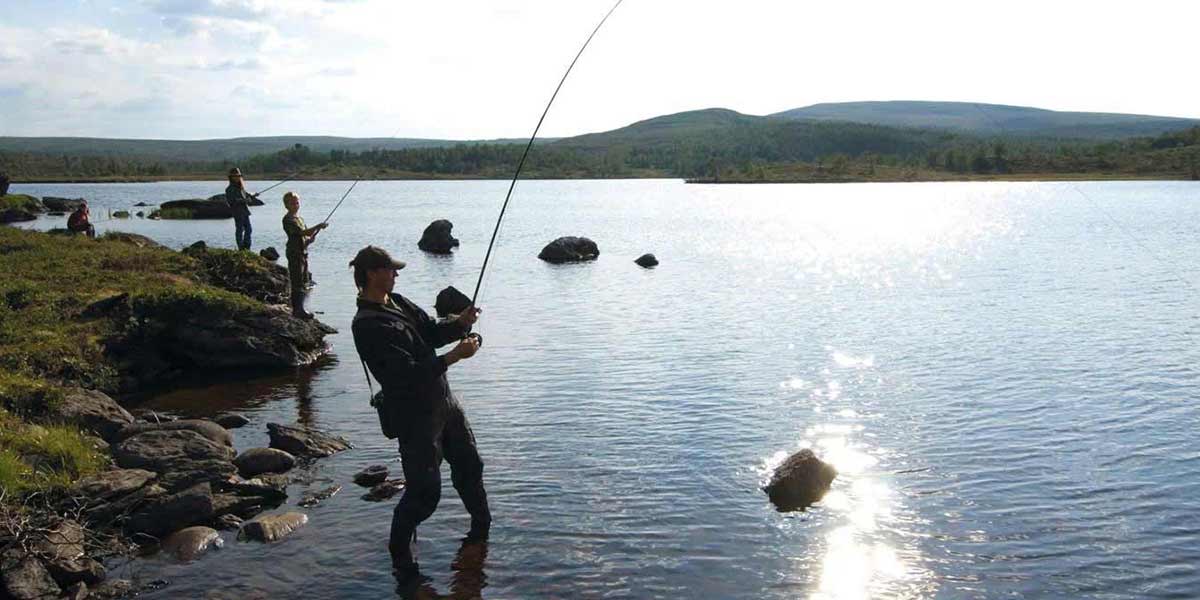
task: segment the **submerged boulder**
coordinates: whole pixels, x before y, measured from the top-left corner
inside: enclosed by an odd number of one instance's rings
[[[275,542],[285,537],[308,522],[307,515],[297,512],[289,512],[283,514],[258,517],[243,524],[239,533],[239,538],[268,543]]]
[[[452,314],[459,314],[471,305],[471,299],[452,285],[438,293],[435,303],[435,309],[438,318],[444,318]]]
[[[658,265],[660,263],[653,254],[648,253],[641,256],[635,260],[635,263],[644,268],[650,268]]]
[[[820,460],[811,450],[806,448],[799,451],[789,457],[775,469],[770,482],[763,488],[778,511],[787,512],[804,509],[820,500],[829,489],[837,474],[835,467]]]
[[[337,494],[343,487],[339,485],[334,485],[315,491],[305,492],[298,503],[299,506],[309,508],[316,506],[325,500],[330,498]]]
[[[296,463],[295,457],[284,451],[272,448],[251,448],[238,455],[233,461],[243,477],[252,477],[266,473],[283,473],[293,468]]]
[[[556,264],[560,263],[590,261],[596,259],[599,254],[598,245],[593,241],[584,237],[565,236],[548,243],[539,254],[538,258],[545,261]]]
[[[391,498],[404,489],[405,481],[401,479],[389,479],[375,485],[367,493],[362,496],[362,500],[373,502],[380,502]]]
[[[186,199],[169,201],[161,204],[156,212],[161,218],[170,219],[225,219],[232,218],[232,210],[221,195],[219,200],[215,197],[208,199]]]
[[[227,429],[234,429],[242,427],[250,423],[250,420],[241,414],[232,413],[230,414],[223,415],[215,419],[216,423]]]
[[[372,487],[385,481],[389,473],[388,467],[382,465],[372,465],[360,471],[353,476],[353,482],[358,485],[365,487]]]
[[[270,447],[282,450],[296,456],[315,458],[322,458],[348,449],[352,447],[344,438],[298,425],[288,426],[270,422],[267,427],[270,440]]]
[[[163,541],[161,547],[162,551],[171,555],[178,560],[185,562],[192,561],[212,547],[219,548],[223,547],[223,541],[217,531],[211,528],[203,526],[194,526],[183,529],[172,534]]]
[[[84,204],[86,200],[82,198],[70,199],[58,197],[45,196],[41,198],[41,203],[47,210],[63,212],[72,212]]]
[[[448,220],[440,219],[432,222],[426,227],[418,244],[419,249],[436,254],[451,254],[453,248],[459,246],[460,242],[450,234],[454,225]]]

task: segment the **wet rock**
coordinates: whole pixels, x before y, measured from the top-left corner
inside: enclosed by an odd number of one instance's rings
[[[138,202],[133,205],[135,207],[147,207],[154,206],[154,205],[143,202]]]
[[[139,218],[145,218],[145,213],[142,211],[138,211],[135,215]]]
[[[117,219],[127,219],[131,216],[129,211],[119,210],[112,213],[112,218]]]
[[[659,262],[653,254],[648,253],[641,256],[635,260],[635,263],[645,268],[657,266]]]
[[[779,512],[802,510],[819,501],[829,489],[837,474],[835,467],[820,460],[811,450],[806,448],[790,456],[775,470],[769,483],[764,489]]]
[[[417,246],[424,251],[436,254],[451,254],[453,248],[459,246],[460,242],[450,234],[454,225],[448,220],[440,219],[432,222],[425,229]]]
[[[199,556],[211,548],[221,548],[224,543],[218,532],[212,528],[201,526],[196,526],[183,529],[172,534],[163,541],[161,547],[162,551],[172,556],[180,561],[187,562],[194,560]]]
[[[146,504],[131,515],[126,525],[126,530],[132,534],[144,534],[160,538],[172,532],[191,526],[207,522],[214,516],[213,499],[210,483],[204,482],[175,494],[156,499]]]
[[[235,476],[219,484],[222,490],[245,496],[251,496],[263,498],[269,501],[282,502],[287,496],[287,487],[291,479],[285,474],[264,474],[253,478],[247,479]]]
[[[131,595],[137,590],[131,581],[123,579],[107,581],[91,588],[90,593],[87,597],[91,599],[95,598],[105,600],[125,598]]]
[[[339,485],[335,485],[316,491],[310,491],[305,493],[298,504],[300,507],[310,508],[318,505],[325,500],[334,496],[343,488]]]
[[[233,447],[232,434],[225,428],[215,422],[199,419],[180,419],[153,423],[136,423],[126,426],[117,433],[114,441],[118,443],[133,436],[150,431],[172,431],[183,430],[192,431],[201,435],[211,441],[226,446]]]
[[[66,589],[81,583],[91,585],[98,584],[106,578],[107,572],[104,566],[96,560],[82,556],[74,559],[59,558],[46,560],[44,566],[58,585],[62,588]]]
[[[128,494],[115,496],[108,500],[93,502],[84,507],[89,522],[95,525],[110,525],[116,523],[146,504],[152,500],[166,496],[167,492],[164,488],[153,483],[150,483]]]
[[[41,199],[42,205],[48,210],[64,212],[72,212],[84,204],[87,201],[83,198],[71,199],[47,196]]]
[[[146,236],[137,234],[122,232],[111,231],[104,234],[103,239],[107,241],[112,241],[132,245],[141,248],[161,248],[166,249],[167,247]],[[142,212],[137,214],[142,217]]]
[[[389,472],[388,468],[383,465],[372,465],[355,474],[353,480],[355,484],[365,487],[372,487],[385,481]]]
[[[163,214],[169,214],[172,218],[187,219],[225,219],[232,218],[232,210],[221,195],[219,200],[215,197],[208,199],[189,199],[175,200],[162,203],[159,207],[159,211]]]
[[[59,597],[61,589],[40,561],[32,556],[25,555],[15,550],[8,550],[0,559],[0,580],[7,595],[2,597],[18,600],[40,600]]]
[[[216,423],[227,429],[234,429],[242,427],[250,423],[250,420],[244,416],[239,414],[229,414],[227,415],[223,415],[214,420]]]
[[[197,432],[185,429],[174,430],[157,430],[140,433],[117,444],[113,449],[113,455],[117,465],[123,468],[146,469],[160,474],[159,485],[172,492],[199,482],[226,480],[237,471],[231,461],[235,452],[232,448],[212,441]]]
[[[27,210],[16,208],[9,208],[0,211],[0,224],[6,224],[11,223],[32,221],[37,219],[37,215]]]
[[[295,457],[284,451],[273,448],[252,448],[241,453],[233,461],[242,476],[248,478],[267,473],[283,473],[293,468],[296,463]]]
[[[133,416],[107,395],[98,391],[75,388],[67,391],[63,401],[54,408],[54,417],[58,420],[75,425],[83,429],[93,431],[107,441],[112,441],[120,430],[134,422]]]
[[[247,202],[247,206],[263,206],[264,202],[258,198],[251,197]],[[212,196],[208,198],[209,201],[220,202],[225,202],[225,194],[221,193]]]
[[[560,263],[588,261],[595,260],[598,256],[599,252],[597,244],[588,238],[583,237],[565,236],[548,243],[539,254],[538,258],[547,262],[558,264]]]
[[[87,584],[81,581],[65,589],[62,596],[63,600],[84,600],[89,597],[90,592]]]
[[[362,496],[362,499],[366,501],[377,502],[389,499],[394,496],[404,488],[404,480],[400,479],[391,479],[375,485],[371,490]]]
[[[270,439],[270,447],[283,450],[295,456],[318,458],[326,457],[352,447],[345,439],[314,429],[307,428],[299,425],[287,426],[275,423],[271,423],[267,426]]]
[[[281,257],[277,250],[273,247],[268,247],[262,250],[258,253],[265,259],[271,261],[276,261]]]
[[[155,479],[156,474],[150,471],[139,469],[117,469],[108,471],[80,480],[75,486],[76,492],[94,502],[103,501],[110,501],[136,491]]]
[[[456,315],[467,309],[471,304],[471,299],[452,285],[438,293],[435,303],[435,309],[438,318],[444,318],[452,314]]]
[[[308,522],[308,516],[302,513],[294,512],[290,512],[277,515],[262,516],[246,522],[242,526],[239,533],[239,539],[243,539],[271,543],[280,540]]]
[[[223,514],[213,519],[212,524],[214,528],[224,531],[235,530],[239,529],[243,522],[243,519],[235,514]]]
[[[129,307],[129,301],[130,295],[127,293],[120,293],[96,301],[89,305],[82,311],[80,316],[85,319],[98,318],[104,318],[123,313],[128,315]]]

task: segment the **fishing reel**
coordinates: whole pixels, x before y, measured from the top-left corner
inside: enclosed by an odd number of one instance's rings
[[[482,348],[483,344],[483,340],[482,336],[478,333],[473,332],[466,335],[463,339],[471,338],[475,339],[479,347]]]

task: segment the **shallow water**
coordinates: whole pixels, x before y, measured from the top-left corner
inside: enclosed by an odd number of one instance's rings
[[[440,509],[421,529],[420,561],[436,593],[494,598],[565,597],[861,598],[1190,597],[1200,586],[1200,453],[1195,309],[1200,185],[1183,182],[691,186],[675,181],[555,181],[519,183],[481,295],[483,351],[449,371],[479,440],[496,523],[485,561],[454,555],[468,522],[447,477]],[[305,469],[282,510],[294,509],[303,492],[343,483],[342,493],[307,511],[311,523],[280,544],[265,546],[227,539],[226,547],[186,566],[150,559],[127,570],[170,583],[147,598],[206,597],[380,598],[393,594],[385,543],[392,503],[364,503],[349,476],[366,465],[383,462],[398,471],[395,449],[378,431],[349,331],[354,291],[346,263],[360,246],[374,242],[409,262],[396,288],[428,308],[445,284],[471,291],[507,182],[362,182],[312,249],[313,309],[342,332],[330,338],[337,360],[319,368],[200,384],[154,399],[149,406],[192,417],[240,411],[254,422],[235,433],[239,449],[266,444],[265,423],[299,421],[343,434],[357,447]],[[842,471],[826,499],[807,513],[778,514],[758,489],[773,463],[807,445]],[[98,219],[107,208],[220,193],[218,183],[14,186],[14,192],[90,198]],[[233,222],[155,222],[133,219],[98,226],[146,234],[177,248],[194,241],[232,246]],[[602,249],[596,263],[552,267],[535,258],[542,245],[559,235],[587,235]],[[451,258],[422,255],[415,247],[423,227],[436,218],[450,218],[463,245]],[[345,190],[347,182],[302,182],[285,185],[302,194],[307,221],[319,222]],[[254,211],[255,247],[282,247],[281,208],[274,199]],[[663,264],[645,271],[631,261],[654,251]],[[34,227],[61,226],[62,219],[46,218]]]

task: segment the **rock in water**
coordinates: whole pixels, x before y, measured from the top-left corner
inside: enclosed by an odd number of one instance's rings
[[[404,480],[398,479],[390,479],[382,482],[376,485],[367,493],[362,496],[362,499],[366,501],[377,502],[389,499],[403,489],[405,484]]]
[[[387,467],[383,465],[372,465],[355,474],[353,480],[355,484],[365,487],[372,487],[385,481],[389,472]]]
[[[161,474],[158,484],[168,491],[175,491],[199,482],[225,480],[236,473],[236,468],[231,462],[235,451],[228,446],[214,442],[192,430],[154,430],[135,435],[114,446],[112,452],[118,466],[128,469],[143,469]]]
[[[161,537],[186,527],[206,522],[215,516],[211,487],[208,482],[204,482],[176,494],[157,499],[137,510],[126,523],[126,529],[131,533],[142,533],[157,537]]]
[[[272,261],[276,261],[281,257],[277,250],[273,247],[268,247],[260,251],[260,256],[268,260]]]
[[[234,413],[234,414],[223,415],[214,420],[216,423],[227,429],[234,429],[242,427],[250,423],[249,419],[242,415]]]
[[[219,548],[223,547],[223,541],[217,531],[211,528],[202,526],[196,526],[183,529],[168,536],[161,544],[161,550],[184,562],[192,561],[211,547]]]
[[[435,309],[438,318],[443,318],[453,314],[459,314],[470,306],[471,302],[470,298],[453,286],[449,286],[438,293],[435,303]]]
[[[264,473],[283,473],[293,468],[296,463],[295,457],[284,451],[272,448],[252,448],[243,452],[234,459],[234,463],[243,477],[251,478]]]
[[[151,431],[171,431],[184,430],[193,431],[203,436],[210,441],[229,447],[233,446],[232,434],[225,428],[214,422],[201,419],[179,419],[171,421],[163,421],[152,423],[135,423],[127,426],[120,430],[113,441],[119,442],[139,434]]]
[[[634,261],[640,266],[647,268],[656,266],[660,263],[653,254],[648,253],[639,257]]]
[[[48,210],[64,212],[70,212],[75,210],[81,206],[86,200],[82,198],[72,199],[46,196],[41,199],[42,205]]]
[[[280,540],[308,522],[308,518],[306,514],[295,512],[284,513],[284,514],[264,516],[256,518],[243,524],[239,533],[239,538],[269,543]]]
[[[170,201],[162,203],[159,208],[160,211],[173,211],[173,215],[177,218],[200,219],[225,219],[232,218],[232,211],[221,194],[220,199],[187,199]]]
[[[599,252],[597,244],[590,239],[582,237],[567,236],[558,238],[545,246],[538,256],[539,259],[555,264],[571,262],[578,262],[595,260],[598,256]]]
[[[310,508],[319,504],[325,500],[334,496],[341,490],[342,486],[338,485],[334,485],[314,492],[312,491],[304,493],[298,504],[300,507]]]
[[[452,223],[444,218],[433,222],[426,227],[418,244],[419,248],[424,251],[437,254],[451,254],[452,248],[460,246],[460,242],[451,235]]]
[[[787,458],[775,471],[769,483],[764,489],[779,512],[803,510],[821,499],[828,490],[837,473],[834,467],[820,460],[811,450],[806,448]]]
[[[270,440],[270,447],[282,450],[296,456],[322,458],[353,447],[344,439],[321,431],[300,426],[287,426],[275,423],[269,423],[267,427]]]

